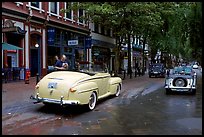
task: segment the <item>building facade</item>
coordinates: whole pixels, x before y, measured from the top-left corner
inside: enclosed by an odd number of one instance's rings
[[[102,62],[106,64],[108,68],[109,71],[112,71],[114,68],[114,62],[115,62],[113,54],[113,48],[115,47],[116,43],[116,41],[114,37],[111,29],[105,29],[105,27],[100,24],[92,23],[90,23],[89,26],[90,26],[91,34],[90,33],[91,41],[91,49],[89,49],[89,54],[88,52],[89,58],[88,60],[93,61]]]
[[[86,15],[84,11],[80,9],[76,10],[71,10],[68,12],[61,12],[61,9],[67,9],[73,2],[2,2],[2,42],[5,42],[23,48],[23,50],[2,50],[2,68],[9,68],[18,67],[28,69],[30,70],[32,76],[36,76],[37,72],[41,76],[46,75],[49,67],[55,65],[55,55],[59,56],[63,54],[67,55],[67,59],[70,69],[74,69],[76,61],[89,61],[91,62],[96,61],[105,63],[110,71],[114,70],[115,63],[114,48],[116,44],[116,41],[113,35],[111,28],[107,28],[101,24],[89,23],[78,17]],[[132,42],[131,60],[133,67],[136,63],[140,65],[141,63],[141,49],[133,45],[138,45],[139,40],[135,39]]]
[[[31,70],[31,76],[35,76],[37,72],[38,73],[43,76],[47,74],[47,67],[54,64],[54,56],[57,55],[59,56],[63,54],[67,56],[70,63],[70,67],[73,67],[74,60],[77,58],[81,60],[87,60],[86,52],[87,54],[86,42],[86,38],[89,37],[90,33],[88,24],[83,20],[73,17],[79,17],[84,15],[84,11],[79,9],[75,11],[71,10],[70,12],[65,13],[60,11],[60,9],[67,9],[72,2],[2,2],[2,42],[6,42],[17,46],[23,48],[23,51],[13,50],[2,50],[2,67],[23,67]]]

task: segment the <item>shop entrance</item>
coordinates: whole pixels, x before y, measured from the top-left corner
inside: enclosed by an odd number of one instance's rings
[[[38,59],[39,61],[38,56],[38,49],[31,49],[31,54],[30,55],[32,59],[31,60],[31,70],[30,68],[31,73],[31,77],[37,76],[36,75],[38,72]]]

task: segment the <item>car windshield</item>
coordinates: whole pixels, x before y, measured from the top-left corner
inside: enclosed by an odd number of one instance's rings
[[[190,67],[175,67],[173,71],[173,74],[187,74],[185,75],[191,74],[192,70]]]
[[[102,62],[79,62],[79,70],[80,72],[84,72],[88,73],[86,72],[90,73],[103,72],[107,72],[107,70],[106,65]]]
[[[151,67],[151,69],[155,70],[159,70],[164,68],[165,67],[161,64],[152,64]]]

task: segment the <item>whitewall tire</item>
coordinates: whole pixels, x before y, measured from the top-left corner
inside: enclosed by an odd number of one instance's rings
[[[92,92],[91,96],[90,96],[88,104],[88,108],[89,110],[93,110],[95,108],[97,100],[97,96],[95,92]]]

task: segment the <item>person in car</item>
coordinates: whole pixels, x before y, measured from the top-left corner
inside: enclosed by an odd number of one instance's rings
[[[55,65],[55,69],[60,70],[67,70],[68,68],[68,64],[66,60],[66,56],[64,55],[62,55],[60,60],[57,61]]]

